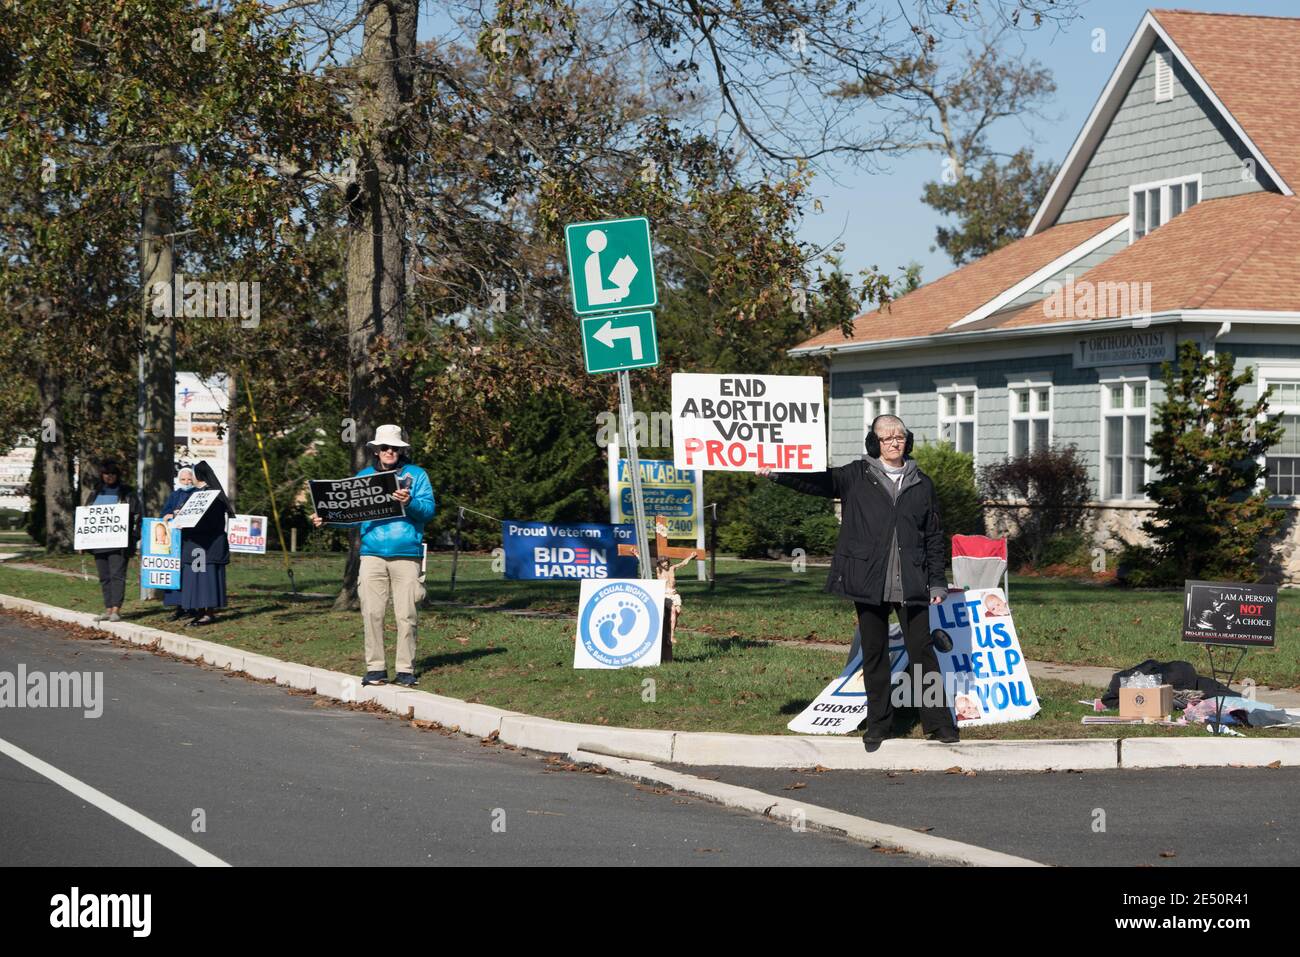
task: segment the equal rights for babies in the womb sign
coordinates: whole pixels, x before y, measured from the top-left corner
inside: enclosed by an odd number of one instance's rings
[[[754,472],[763,467],[778,472],[818,472],[826,470],[826,435],[823,381],[819,376],[793,376],[675,373],[672,377],[672,423],[675,468]]]

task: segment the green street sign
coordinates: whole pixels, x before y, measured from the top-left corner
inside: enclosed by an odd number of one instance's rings
[[[625,310],[650,308],[658,304],[648,220],[644,217],[567,225],[565,231],[568,265],[575,312],[580,316]]]
[[[580,319],[586,370],[589,374],[656,366],[659,362],[653,312],[643,312],[610,314]]]

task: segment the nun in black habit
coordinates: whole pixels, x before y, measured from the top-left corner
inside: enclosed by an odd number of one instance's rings
[[[206,625],[215,621],[213,610],[226,607],[226,569],[230,556],[225,521],[236,514],[212,468],[205,460],[194,465],[197,492],[216,490],[219,494],[196,525],[182,530],[182,560],[186,567],[182,578],[181,607],[193,615],[193,625]]]

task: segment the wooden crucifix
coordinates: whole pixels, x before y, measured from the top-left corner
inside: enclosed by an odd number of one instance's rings
[[[659,559],[681,559],[684,560],[672,566],[670,574],[692,557],[698,557],[698,548],[670,546],[668,542],[668,522],[666,516],[654,515],[655,539],[652,555],[658,577],[662,580],[666,580],[665,575],[658,570]],[[661,661],[672,661],[673,634],[676,616],[680,607],[681,600],[674,588],[665,598],[663,613],[661,650]],[[636,545],[620,544],[617,551],[620,556],[638,556]]]

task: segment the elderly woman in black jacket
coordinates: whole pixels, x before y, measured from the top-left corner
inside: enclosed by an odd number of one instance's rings
[[[922,692],[928,687],[943,688],[942,675],[930,636],[928,605],[942,603],[947,595],[944,534],[933,483],[909,456],[913,438],[900,418],[886,414],[874,420],[866,439],[867,457],[820,473],[784,473],[771,476],[779,483],[806,493],[841,499],[842,524],[825,590],[855,601],[869,706],[863,745],[873,752],[889,734],[893,718],[887,624],[891,610],[897,615],[910,662],[922,667],[921,686],[912,683],[924,730],[929,737],[949,744],[959,739],[948,705],[927,704]]]
[[[181,561],[185,568],[182,578],[181,607],[193,615],[193,625],[207,625],[214,621],[213,610],[226,606],[226,568],[230,556],[225,521],[236,514],[210,465],[204,460],[194,466],[196,491],[214,490],[220,493],[195,526],[182,529]]]

